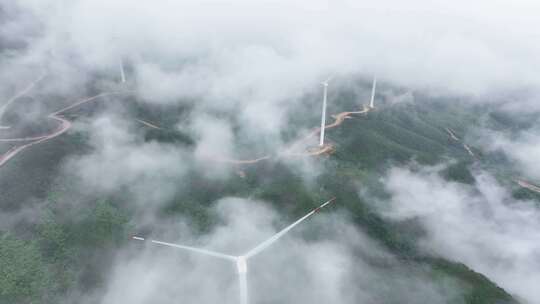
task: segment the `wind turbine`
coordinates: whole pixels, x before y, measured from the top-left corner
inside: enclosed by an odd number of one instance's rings
[[[121,57],[119,63],[120,70],[121,82],[124,83],[126,82],[126,78],[125,74],[124,67],[123,59]]]
[[[332,198],[293,223],[268,239],[255,247],[244,254],[239,256],[235,256],[199,248],[170,243],[154,240],[147,240],[143,237],[135,236],[131,237],[135,240],[144,241],[148,241],[152,243],[198,253],[230,261],[235,263],[239,282],[239,298],[241,304],[248,304],[248,283],[247,279],[248,265],[248,260],[252,257],[258,254],[270,246],[296,226],[335,200],[335,198]]]
[[[324,144],[325,127],[326,123],[326,115],[327,99],[328,87],[329,81],[334,77],[330,77],[321,84],[324,86],[323,101],[322,112],[321,123],[320,140],[319,145],[321,148]]]
[[[119,35],[120,34],[115,31],[113,32],[115,32],[110,39],[109,37],[110,44],[112,44],[116,47],[112,48],[116,50],[115,54],[120,54],[117,60],[118,60],[118,66],[120,74],[120,81],[123,83],[127,82],[126,81],[126,76],[124,66],[124,60],[122,56],[122,54],[119,50],[117,46],[118,45]]]
[[[374,109],[374,101],[376,89],[377,81],[377,79],[375,75],[373,79],[372,89],[371,98],[369,107],[370,109]]]

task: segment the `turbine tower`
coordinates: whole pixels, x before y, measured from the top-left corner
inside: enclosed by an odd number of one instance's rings
[[[119,66],[120,64],[120,70],[121,82],[124,83],[126,82],[126,78],[125,74],[124,67],[123,59],[120,59]]]
[[[147,240],[141,237],[135,236],[131,237],[135,240],[144,241],[148,241],[152,243],[184,250],[206,255],[227,260],[235,263],[239,281],[239,299],[241,304],[248,304],[249,299],[248,294],[248,283],[247,279],[248,265],[247,260],[263,251],[270,246],[296,226],[335,200],[335,198],[332,198],[293,223],[268,239],[242,255],[238,256],[234,256],[199,248],[153,240]]]
[[[371,98],[369,107],[370,109],[374,109],[374,101],[376,89],[377,81],[377,79],[375,75],[373,79],[372,89]]]
[[[325,129],[326,121],[326,115],[327,99],[328,87],[329,81],[333,78],[331,77],[326,80],[327,81],[322,82],[323,87],[324,87],[323,99],[322,114],[321,121],[320,140],[319,145],[321,148],[324,144]]]

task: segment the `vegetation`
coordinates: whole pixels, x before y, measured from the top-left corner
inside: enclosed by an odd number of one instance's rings
[[[393,222],[385,219],[358,195],[359,184],[376,197],[384,198],[386,194],[379,180],[381,175],[389,165],[415,162],[431,165],[443,162],[451,163],[444,172],[447,179],[469,184],[474,181],[470,169],[475,163],[461,146],[450,139],[444,128],[450,127],[462,135],[477,119],[462,107],[436,104],[420,109],[408,103],[381,109],[346,121],[343,126],[329,131],[328,138],[338,149],[329,157],[320,157],[324,170],[313,183],[306,183],[299,172],[279,162],[267,162],[236,168],[243,173],[226,180],[211,180],[197,172],[190,172],[190,178],[181,186],[172,200],[167,202],[161,210],[162,217],[186,217],[195,229],[202,233],[209,231],[218,221],[209,209],[217,199],[226,196],[250,197],[271,202],[282,209],[285,216],[293,219],[318,205],[323,200],[335,196],[343,212],[347,213],[356,225],[409,266],[423,271],[441,286],[449,279],[457,280],[465,293],[465,304],[512,303],[511,296],[484,277],[461,264],[437,258],[424,256],[416,246],[417,240],[425,234],[417,221]],[[39,221],[2,234],[0,245],[0,303],[57,303],[59,298],[76,288],[91,291],[101,286],[112,254],[124,244],[130,231],[131,209],[128,195],[121,189],[105,198],[89,195],[79,198],[67,181],[53,178],[60,175],[61,164],[65,157],[89,152],[85,134],[75,132],[40,145],[39,149],[29,149],[4,167],[0,176],[0,188],[7,189],[2,195],[2,210],[16,210],[23,204],[37,204],[44,210]],[[189,146],[194,143],[190,136],[175,130],[178,112],[187,109],[162,109],[145,111],[143,104],[136,104],[131,114],[159,123],[166,130],[141,129],[146,140],[173,143]],[[518,190],[514,196],[530,199],[539,199],[535,195]],[[495,123],[499,126],[509,122],[503,117],[496,116]],[[300,115],[294,124],[305,124],[309,117]],[[351,96],[344,96],[346,104],[355,99]],[[494,162],[493,156],[488,156],[484,162]]]
[[[72,220],[61,219],[59,211],[52,207],[44,214],[41,223],[36,228],[31,242],[6,233],[2,234],[0,245],[0,303],[57,303],[57,298],[74,287],[83,287],[87,290],[98,286],[104,280],[102,271],[106,266],[103,261],[95,260],[96,253],[103,257],[118,248],[126,240],[127,216],[110,203],[106,201],[97,201],[93,208],[85,211],[77,210],[85,216]]]
[[[24,301],[37,301],[41,293],[47,286],[46,267],[44,263],[38,245],[33,241],[27,241],[18,239],[8,234],[3,234],[0,238],[0,303],[20,303]]]

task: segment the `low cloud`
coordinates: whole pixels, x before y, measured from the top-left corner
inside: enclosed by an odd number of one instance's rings
[[[338,213],[328,214],[323,212],[298,227],[285,237],[249,261],[249,283],[250,297],[253,303],[271,302],[282,303],[380,303],[383,299],[387,303],[417,302],[421,299],[433,303],[445,303],[451,298],[459,301],[461,295],[453,283],[437,285],[419,271],[401,264],[391,255],[349,223],[346,216]],[[118,254],[101,303],[115,303],[126,301],[133,303],[168,303],[172,302],[199,303],[238,303],[238,290],[235,265],[231,262],[187,253],[177,249],[141,243],[135,243]],[[207,248],[233,255],[241,254],[277,232],[276,228],[288,225],[275,211],[262,202],[236,198],[225,198],[218,201],[213,210],[222,223],[208,234],[193,238],[193,234],[183,225],[177,226],[183,228],[164,236],[154,236],[170,241]],[[309,242],[300,236],[305,233],[320,235]],[[379,268],[373,261],[381,262],[387,267]]]
[[[420,222],[426,231],[426,236],[420,239],[421,247],[428,252],[461,262],[486,276],[504,288],[531,303],[539,303],[540,297],[536,282],[540,281],[540,246],[537,240],[540,239],[540,212],[534,202],[513,199],[511,193],[489,174],[485,172],[476,172],[474,185],[467,185],[446,181],[441,177],[439,169],[431,168],[412,171],[407,168],[394,168],[388,172],[387,176],[383,181],[391,197],[388,202],[378,206],[383,214],[395,220],[415,219]]]
[[[94,118],[87,124],[81,122],[74,129],[82,134],[82,136],[89,135],[89,152],[82,155],[72,156],[64,166],[65,176],[75,180],[81,193],[89,193],[107,195],[121,192],[123,188],[133,195],[133,201],[143,212],[161,205],[172,197],[191,166],[190,156],[185,150],[170,144],[163,144],[156,142],[145,142],[141,134],[134,131],[135,125],[134,121],[129,122],[115,115],[104,115]]]
[[[537,157],[540,153],[540,128],[533,128],[511,133],[507,133],[484,130],[482,139],[478,139],[489,152],[503,152],[511,161],[517,165],[516,167],[525,177],[540,181],[540,164]]]
[[[405,3],[394,0],[386,0],[375,3],[308,1],[263,0],[252,2],[242,0],[133,2],[125,0],[106,1],[101,0],[54,1],[20,0],[9,6],[11,30],[3,33],[4,40],[25,37],[29,44],[23,51],[12,52],[2,64],[19,64],[23,62],[47,63],[52,74],[66,74],[66,64],[73,66],[73,70],[117,72],[120,58],[130,59],[135,74],[127,76],[137,79],[138,93],[155,98],[160,102],[173,102],[182,97],[196,97],[205,101],[207,107],[233,109],[238,106],[257,103],[270,104],[276,113],[290,101],[330,75],[379,75],[382,80],[413,89],[427,89],[432,91],[488,96],[479,100],[490,101],[506,90],[537,90],[540,83],[533,67],[539,65],[538,18],[534,13],[540,7],[536,1],[517,0],[510,6],[500,1],[454,2],[416,0]],[[59,85],[75,81],[77,77],[66,77]]]
[[[194,168],[216,178],[228,178],[232,167],[218,158],[241,158],[237,143],[269,141],[274,148],[283,146],[282,134],[287,132],[289,115],[325,79],[334,74],[334,84],[379,76],[380,81],[404,88],[398,93],[383,93],[391,103],[414,102],[414,90],[451,94],[479,95],[478,102],[497,100],[500,91],[537,91],[540,84],[535,67],[539,66],[538,1],[517,0],[510,5],[501,1],[411,1],[383,0],[376,3],[268,0],[253,2],[242,0],[175,1],[81,0],[74,1],[22,0],[0,5],[2,13],[10,15],[9,22],[0,26],[0,43],[8,48],[0,50],[0,80],[7,88],[0,88],[0,100],[7,100],[40,70],[48,75],[39,92],[64,97],[52,102],[61,105],[93,89],[118,90],[118,62],[126,61],[128,86],[149,103],[193,106],[193,111],[182,125],[195,137],[194,148],[145,140],[122,110],[114,109],[78,124],[73,130],[89,135],[89,152],[71,157],[63,167],[65,176],[73,177],[81,194],[111,194],[127,188],[137,213],[145,214],[170,200]],[[517,201],[488,174],[478,173],[474,187],[444,181],[436,170],[393,169],[385,181],[392,198],[385,214],[395,219],[419,218],[429,233],[421,243],[426,250],[462,262],[483,273],[507,289],[535,303],[540,297],[533,284],[539,281],[538,212],[529,202]],[[338,214],[313,221],[317,227],[331,227],[318,240],[307,241],[295,233],[253,261],[251,288],[254,300],[282,303],[393,303],[414,302],[445,303],[449,299],[461,299],[452,281],[441,288],[415,270],[400,262]],[[82,296],[73,302],[129,303],[237,303],[236,281],[234,266],[174,251],[135,244],[118,252],[101,296]],[[136,220],[145,227],[153,225],[170,233],[155,236],[237,254],[275,233],[279,215],[263,203],[231,198],[219,201],[214,211],[224,223],[205,235],[197,235],[184,223],[171,227],[159,227],[158,218]],[[539,178],[540,169],[531,157],[539,154],[537,132],[512,139],[504,137],[494,142],[493,149],[502,149],[514,159],[530,177]],[[305,180],[312,180],[322,169],[304,158],[298,167]],[[370,259],[382,259],[389,269],[372,266]],[[305,115],[321,112],[317,107],[305,107]],[[537,102],[529,98],[515,101],[526,106]],[[367,85],[361,95],[370,96]]]

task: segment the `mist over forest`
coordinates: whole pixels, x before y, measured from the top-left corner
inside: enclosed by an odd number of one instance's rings
[[[0,303],[75,303],[79,304],[166,303],[436,303],[467,304],[540,303],[540,158],[540,58],[539,9],[537,1],[411,1],[241,0],[128,1],[124,0],[18,0],[0,2]]]

